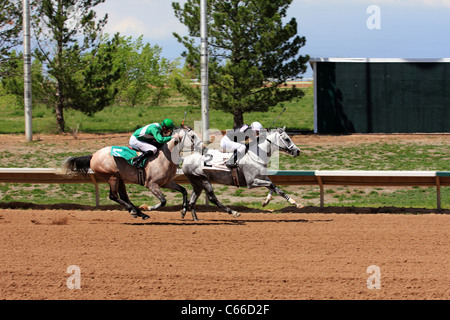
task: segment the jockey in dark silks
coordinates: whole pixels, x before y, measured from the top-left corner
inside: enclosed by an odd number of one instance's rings
[[[244,124],[232,130],[228,130],[225,136],[220,140],[220,146],[227,152],[234,152],[234,156],[233,156],[225,163],[229,167],[236,167],[238,160],[242,158],[245,154],[251,144],[257,143],[257,138],[260,132],[263,128],[260,122],[254,122],[250,125]],[[248,139],[251,142],[247,143]]]
[[[160,123],[153,123],[145,126],[137,130],[131,135],[129,143],[132,148],[139,151],[143,152],[142,154],[134,159],[133,164],[134,166],[139,167],[144,160],[152,155],[156,154],[157,152],[163,145],[171,140],[174,127],[173,121],[169,119],[165,119]]]

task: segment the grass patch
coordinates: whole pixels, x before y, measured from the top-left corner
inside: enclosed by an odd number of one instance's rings
[[[327,206],[343,206],[366,207],[392,207],[421,208],[432,209],[436,208],[436,187],[406,187],[404,188],[377,188],[377,190],[370,188],[364,191],[359,188],[344,188],[344,190],[338,191],[334,188],[336,194],[333,194],[326,203]],[[441,188],[441,204],[443,209],[449,209],[450,197],[450,188]]]
[[[425,170],[450,171],[450,144],[436,145],[423,145],[415,143],[405,143],[401,144],[395,143],[390,144],[386,143],[370,143],[351,147],[343,146],[332,146],[317,148],[305,148],[304,150],[300,144],[299,147],[302,151],[299,157],[293,158],[284,154],[280,154],[280,169],[283,170]]]
[[[68,132],[100,133],[116,133],[131,132],[144,125],[170,117],[177,125],[183,121],[185,110],[187,114],[186,123],[193,127],[195,121],[202,121],[200,105],[189,105],[186,100],[180,94],[174,94],[168,102],[160,106],[154,106],[146,104],[132,107],[114,105],[106,108],[89,117],[80,111],[69,109],[64,111],[64,116]],[[302,99],[284,103],[272,108],[269,112],[256,112],[244,114],[244,121],[250,123],[254,121],[259,121],[265,126],[269,126],[284,107],[288,108],[277,123],[281,126],[285,126],[289,129],[302,130],[313,130],[313,88],[304,88],[305,95]],[[0,112],[2,116],[0,120],[0,133],[24,133],[24,108],[9,96],[0,96]],[[42,104],[34,104],[32,113],[33,121],[33,133],[57,133],[55,116],[53,109]],[[233,115],[221,111],[209,109],[210,129],[226,130],[233,127]]]
[[[296,158],[280,153],[280,170],[427,170],[450,171],[450,143],[433,144],[417,143],[392,139],[388,142],[381,141],[368,143],[333,145],[298,145],[303,152]],[[175,95],[165,105],[156,107],[147,105],[132,107],[115,106],[109,107],[89,117],[75,110],[65,110],[65,118],[68,130],[91,133],[118,133],[131,132],[141,126],[170,116],[175,122],[181,122],[187,110],[187,124],[194,125],[194,121],[201,121],[201,113],[200,106],[189,105],[183,97]],[[395,190],[377,187],[364,190],[339,186],[325,188],[326,205],[331,206],[356,206],[363,207],[390,206],[432,208],[436,207],[436,188],[399,188]],[[46,204],[65,203],[73,203],[91,205],[95,203],[95,189],[93,185],[71,184],[32,185],[28,184],[0,184],[0,202],[20,201]],[[95,151],[81,145],[75,150],[56,145],[51,141],[42,141],[38,140],[20,145],[20,154],[3,149],[0,155],[0,167],[11,167],[50,168],[58,167],[63,160],[69,156],[80,156]],[[313,97],[312,88],[307,88],[303,99],[274,107],[270,112],[245,114],[244,119],[247,123],[257,120],[268,126],[283,108],[288,108],[276,124],[285,126],[290,130],[313,130]],[[261,203],[267,193],[266,188],[252,189],[213,185],[220,200],[229,205],[241,205],[261,209]],[[24,134],[24,108],[9,96],[0,96],[0,133],[9,134]],[[38,133],[55,133],[56,128],[53,110],[43,105],[35,104],[33,108],[33,132]],[[308,205],[318,205],[319,193],[317,187],[282,186],[291,196]],[[151,192],[142,186],[127,185],[130,198],[136,204],[146,203],[152,206],[158,202]],[[215,110],[210,110],[210,128],[222,130],[232,127],[233,119],[231,114]],[[109,198],[109,187],[105,184],[100,184],[100,205],[114,204]],[[265,210],[276,210],[288,206],[286,199],[276,196]],[[444,186],[441,190],[441,202],[444,209],[450,208],[450,188]],[[170,205],[180,204],[181,200],[179,193],[163,189]],[[190,185],[184,185],[190,194],[192,189]],[[197,203],[201,204],[204,198],[204,193]]]

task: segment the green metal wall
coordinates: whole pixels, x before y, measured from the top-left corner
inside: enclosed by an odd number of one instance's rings
[[[421,133],[450,132],[450,63],[428,62],[360,62],[356,63],[348,62],[317,62],[316,69],[317,133]]]

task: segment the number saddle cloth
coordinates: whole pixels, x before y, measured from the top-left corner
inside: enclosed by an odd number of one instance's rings
[[[129,147],[125,146],[112,146],[111,149],[111,155],[115,157],[119,157],[125,159],[131,166],[133,163],[133,159],[138,156],[142,154],[142,152],[134,150]],[[145,167],[145,163],[148,161],[145,158],[140,167]]]
[[[231,153],[225,153],[215,149],[209,149],[206,153],[202,155],[202,169],[205,170],[215,170],[231,172],[230,168],[226,166],[226,162],[235,154]]]
[[[226,171],[230,172],[230,168],[226,166],[226,162],[233,156],[233,153],[224,153],[214,149],[209,149],[208,152],[202,155],[202,169],[211,170],[217,170]],[[126,146],[111,146],[111,155],[115,157],[120,157],[126,160],[129,164],[133,164],[133,159],[143,153]],[[141,166],[144,167],[147,160],[146,158]]]

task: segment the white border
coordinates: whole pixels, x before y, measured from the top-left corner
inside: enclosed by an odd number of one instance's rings
[[[370,62],[375,63],[386,63],[393,62],[400,63],[398,62],[405,63],[432,63],[441,62],[448,63],[450,62],[450,58],[427,58],[419,59],[397,58],[323,58],[319,57],[317,58],[310,58],[309,60],[310,64],[317,62],[343,62],[366,63]]]

